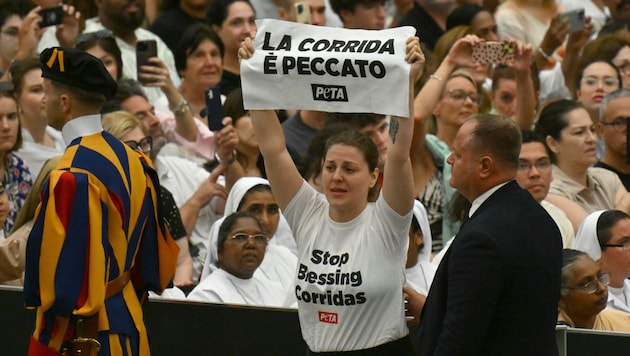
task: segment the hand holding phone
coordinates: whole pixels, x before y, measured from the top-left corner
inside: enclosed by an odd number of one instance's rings
[[[482,64],[504,64],[510,61],[514,60],[515,49],[513,44],[505,42],[487,41],[489,42],[482,42],[472,47],[472,58],[476,61]]]
[[[208,124],[210,131],[220,131],[224,127],[222,121],[225,116],[223,110],[221,100],[221,92],[219,86],[215,86],[210,88],[206,89],[205,93],[206,103],[206,109]]]
[[[137,75],[137,79],[140,83],[145,85],[148,84],[145,80],[142,80],[140,76],[141,70],[141,66],[151,65],[149,62],[149,58],[153,57],[157,57],[157,44],[155,40],[140,40],[142,41],[137,41],[136,46]]]
[[[61,5],[40,9],[39,14],[42,19],[39,24],[40,28],[59,25],[63,23],[64,18],[64,14],[63,7]]]
[[[585,12],[584,8],[581,8],[563,13],[558,16],[562,19],[568,19],[569,27],[569,33],[572,33],[582,31],[585,27]]]
[[[297,23],[306,24],[311,24],[311,21],[310,6],[308,2],[299,2],[294,4],[294,6],[296,14],[296,21]]]

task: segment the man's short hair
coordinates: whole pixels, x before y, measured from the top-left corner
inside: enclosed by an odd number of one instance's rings
[[[362,4],[367,4],[365,5],[374,4],[384,4],[386,0],[330,0],[330,4],[334,12],[339,15],[342,10],[346,10],[351,12],[355,12],[354,11],[357,5]]]
[[[630,97],[630,89],[622,88],[616,90],[606,95],[602,101],[600,105],[599,114],[599,121],[604,124],[606,121],[605,115],[606,109],[610,101],[614,100],[614,99],[626,97]]]
[[[480,155],[489,155],[496,160],[502,162],[515,169],[517,169],[522,140],[520,130],[513,120],[506,116],[490,114],[478,114],[473,116],[470,120],[477,122],[467,143],[466,148]]]
[[[127,78],[124,78],[118,81],[118,89],[114,97],[104,103],[101,110],[101,114],[105,114],[110,112],[122,110],[122,103],[131,97],[135,96],[139,96],[144,98],[148,100],[140,84],[136,80]]]
[[[31,1],[17,0],[0,0],[0,27],[4,26],[8,18],[14,15],[16,15],[21,18],[23,18],[36,6]]]
[[[96,109],[97,111],[101,109],[103,105],[107,100],[104,94],[92,91],[88,91],[74,86],[69,85],[56,81],[52,80],[51,83],[58,91],[63,92],[67,94],[75,99],[83,106]]]

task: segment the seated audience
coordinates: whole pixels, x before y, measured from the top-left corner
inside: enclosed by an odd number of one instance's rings
[[[545,200],[549,191],[552,180],[552,163],[543,141],[541,137],[532,131],[522,130],[522,143],[519,155],[519,163],[516,176],[516,180],[522,189],[527,189],[535,200],[541,204],[553,219],[561,232],[564,248],[571,248],[575,238],[574,228],[565,213],[559,208]]]
[[[18,106],[12,92],[8,91],[0,91],[0,177],[2,177],[2,185],[8,196],[8,215],[1,227],[5,234],[10,232],[32,186],[32,180],[30,171],[27,164],[15,153],[22,144],[22,135],[18,113]]]
[[[269,239],[263,232],[262,224],[255,216],[247,212],[236,212],[226,217],[221,224],[218,234],[217,244],[218,258],[218,269],[202,281],[188,296],[188,300],[220,303],[239,304],[280,307],[288,307],[288,294],[278,282],[271,281],[261,276],[254,275],[256,271],[265,257],[265,251]]]
[[[32,57],[21,60],[15,61],[11,68],[11,77],[15,90],[14,94],[19,108],[19,117],[22,128],[21,133],[23,140],[22,146],[17,152],[22,159],[26,162],[32,175],[36,177],[45,161],[51,158],[62,154],[66,147],[60,131],[48,125],[48,117],[44,105],[44,93],[42,72],[38,58]]]
[[[241,87],[240,80],[240,66],[237,54],[241,43],[247,37],[256,29],[255,21],[256,17],[256,13],[249,0],[213,0],[208,13],[208,22],[219,37],[225,47],[225,51],[223,57],[223,73],[219,84],[223,95],[227,95],[233,90]]]
[[[238,143],[236,147],[236,159],[243,169],[244,176],[266,178],[266,176],[263,157],[260,152],[256,138],[254,135],[249,112],[244,109],[243,103],[242,90],[239,88],[231,92],[226,99],[223,108],[225,115],[232,118],[232,123],[236,131],[238,138]]]
[[[210,0],[179,0],[170,8],[164,11],[153,21],[148,29],[160,37],[166,44],[173,53],[174,53],[181,36],[187,28],[197,23],[203,23],[207,12],[211,2]]]
[[[599,121],[597,125],[598,136],[604,143],[605,148],[602,156],[595,165],[595,167],[605,168],[617,174],[626,189],[630,189],[630,166],[627,155],[627,121],[630,116],[630,89],[619,89],[605,96],[600,105]]]
[[[418,200],[414,200],[414,205],[412,221],[409,231],[409,246],[407,256],[405,275],[406,279],[405,284],[421,294],[427,296],[436,271],[436,266],[431,264],[431,243],[432,239],[426,210]]]
[[[548,105],[542,110],[536,126],[536,132],[544,138],[553,163],[552,171],[553,179],[549,193],[546,199],[564,211],[571,221],[576,231],[589,212],[602,209],[619,209],[625,211],[630,211],[630,197],[616,174],[603,168],[591,167],[596,161],[596,143],[595,128],[587,111],[582,104],[571,100],[559,100]]]
[[[630,217],[627,213],[617,210],[604,210],[591,213],[584,221],[577,233],[574,248],[588,253],[590,257],[598,263],[602,271],[610,274],[610,282],[608,290],[607,308],[630,312],[630,271],[628,267],[630,263]]]
[[[558,324],[562,324],[577,328],[611,331],[630,332],[630,313],[606,308],[608,293],[607,287],[611,280],[610,274],[602,271],[601,267],[585,252],[568,249],[564,249],[563,256],[561,283],[561,295],[559,306]]]
[[[110,1],[95,1],[98,11],[98,16],[86,20],[84,32],[93,32],[105,29],[111,30],[122,53],[123,77],[127,78],[138,79],[138,73],[135,43],[142,40],[156,40],[157,52],[157,57],[168,70],[168,74],[175,87],[179,86],[180,80],[176,70],[173,55],[169,48],[158,36],[142,27],[145,16],[145,2],[134,4],[134,11],[125,11],[126,3]],[[146,95],[154,106],[161,110],[168,110],[169,104],[163,92],[158,88],[144,85]]]
[[[448,16],[446,20],[446,30],[448,31],[458,26],[470,26],[473,34],[488,41],[498,41],[497,26],[493,14],[478,4],[464,3],[452,11]]]
[[[263,276],[267,279],[280,283],[289,293],[293,292],[295,281],[295,274],[297,266],[297,248],[293,236],[286,220],[280,211],[277,203],[267,180],[255,177],[243,177],[234,184],[228,195],[224,212],[225,216],[235,212],[244,211],[251,213],[260,221],[265,233],[269,238],[265,255],[266,256],[256,273]],[[208,251],[200,280],[205,279],[214,270],[218,260],[218,254],[216,248],[216,243],[219,229],[224,219],[219,219],[214,223],[210,232],[210,239],[207,247]]]

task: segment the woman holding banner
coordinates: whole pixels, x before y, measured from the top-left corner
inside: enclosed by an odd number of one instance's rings
[[[413,205],[413,182],[409,154],[413,129],[413,80],[409,80],[409,117],[393,118],[391,124],[391,137],[381,194],[376,203],[368,203],[368,190],[376,184],[379,175],[377,149],[368,137],[355,131],[344,131],[330,137],[325,144],[322,177],[325,199],[301,177],[287,150],[282,129],[274,110],[250,110],[254,131],[264,158],[268,178],[275,196],[293,231],[297,243],[299,264],[295,290],[302,333],[312,355],[327,352],[363,351],[378,354],[414,355],[405,323],[403,299],[404,265]],[[405,60],[411,64],[410,78],[415,78],[425,62],[417,37],[407,39]],[[254,49],[251,38],[247,38],[239,50],[239,58],[246,60],[252,57]]]

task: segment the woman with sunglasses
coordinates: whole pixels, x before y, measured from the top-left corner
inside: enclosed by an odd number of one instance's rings
[[[601,267],[585,252],[569,249],[564,249],[563,254],[561,281],[561,294],[559,306],[558,324],[578,328],[613,331],[630,332],[630,313],[617,310],[606,309],[608,293],[607,287],[611,280],[610,274],[602,271]]]
[[[604,210],[591,213],[584,221],[577,233],[573,248],[586,252],[598,264],[602,271],[610,274],[610,280],[608,288],[607,308],[630,312],[630,264],[630,217],[627,213],[617,210]]]
[[[228,216],[222,221],[218,234],[217,246],[219,268],[202,281],[188,296],[188,300],[218,303],[241,304],[263,306],[288,307],[288,292],[277,282],[271,281],[255,273],[263,260],[269,239],[265,234],[261,222],[253,215],[247,212],[241,211]]]

